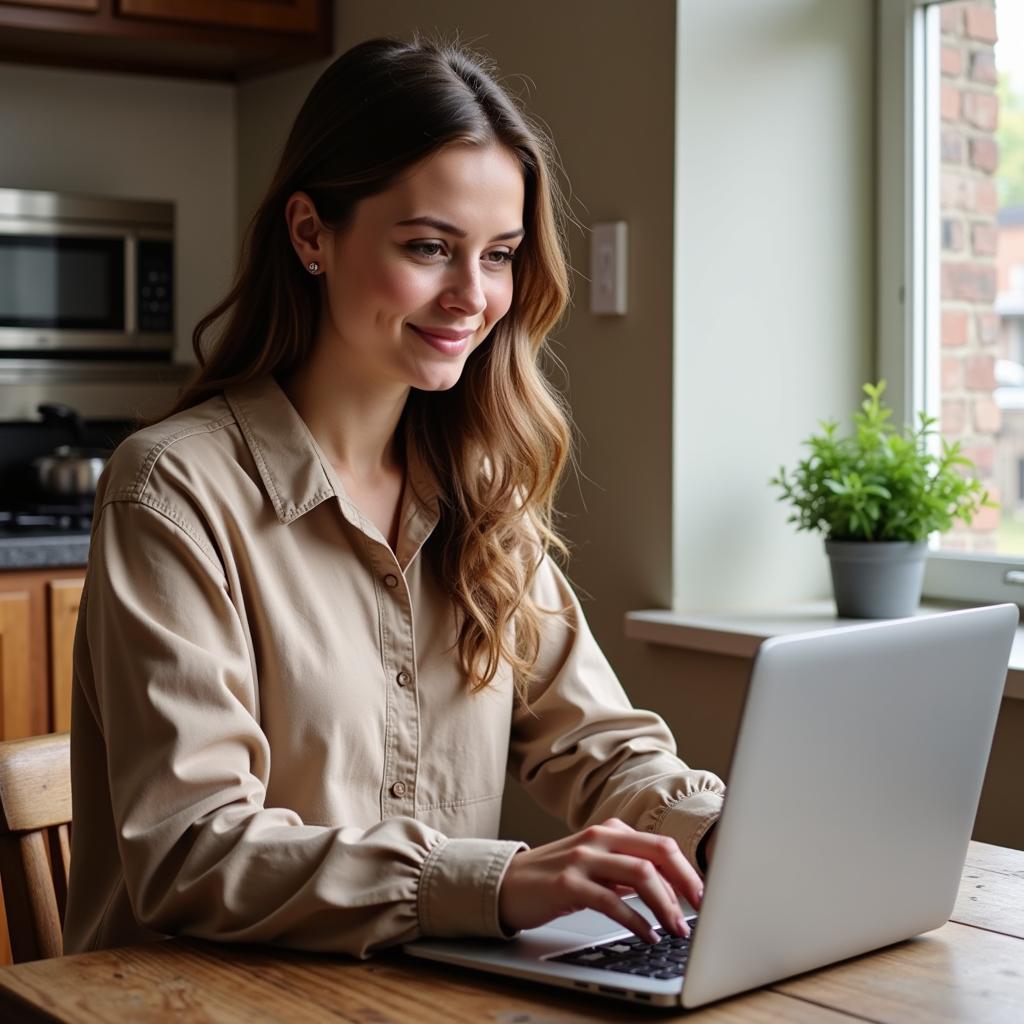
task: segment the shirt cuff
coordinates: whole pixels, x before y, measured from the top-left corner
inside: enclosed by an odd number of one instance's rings
[[[712,791],[702,791],[682,798],[666,806],[661,814],[655,821],[650,831],[675,838],[686,858],[699,870],[697,850],[701,841],[720,816],[723,803],[723,795]]]
[[[430,850],[422,869],[418,893],[418,913],[421,932],[425,937],[448,937],[471,936],[506,938],[514,937],[501,927],[498,906],[499,889],[510,861],[515,854],[530,847],[520,842],[465,838],[444,838]]]

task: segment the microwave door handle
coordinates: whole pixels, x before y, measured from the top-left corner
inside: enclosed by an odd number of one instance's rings
[[[137,304],[138,298],[137,271],[138,240],[136,234],[130,234],[125,239],[124,269],[125,273],[124,289],[125,301],[125,333],[133,337],[138,331],[138,315]]]

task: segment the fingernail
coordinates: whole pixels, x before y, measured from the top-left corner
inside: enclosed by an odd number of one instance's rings
[[[651,926],[648,930],[648,942],[651,944],[657,944],[661,938],[657,931]]]
[[[684,937],[689,937],[690,933],[690,927],[683,917],[679,916],[676,920],[676,930],[678,934]]]

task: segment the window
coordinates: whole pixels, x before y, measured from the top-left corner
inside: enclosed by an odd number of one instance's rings
[[[1024,591],[1006,573],[1024,567],[1024,173],[1024,5],[1017,0],[900,0],[880,6],[881,93],[880,121],[879,322],[881,375],[888,377],[900,418],[909,419],[922,410],[937,418],[944,439],[960,443],[1001,508],[983,510],[971,526],[961,526],[933,542],[924,589],[931,596],[980,600],[1024,600]]]

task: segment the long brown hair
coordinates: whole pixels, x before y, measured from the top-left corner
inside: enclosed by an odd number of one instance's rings
[[[308,356],[316,337],[321,305],[319,280],[303,271],[290,243],[284,211],[288,198],[298,190],[311,196],[321,220],[334,231],[346,227],[359,200],[387,189],[400,173],[442,146],[455,142],[504,145],[519,161],[525,178],[524,239],[517,252],[511,309],[468,360],[458,384],[444,392],[411,391],[404,414],[419,452],[442,486],[441,518],[428,550],[457,611],[459,658],[475,690],[491,683],[503,661],[511,664],[517,691],[523,696],[539,648],[542,610],[529,597],[537,567],[550,549],[566,551],[551,524],[554,493],[570,452],[570,431],[565,407],[539,367],[547,339],[568,302],[568,274],[560,226],[561,206],[550,143],[493,77],[485,59],[452,45],[375,39],[351,48],[324,71],[302,106],[285,145],[276,175],[247,229],[237,278],[229,294],[198,322],[192,337],[200,371],[180,395],[173,412],[190,407],[230,387],[269,373],[281,379]],[[211,328],[226,317],[221,333],[211,342]]]

